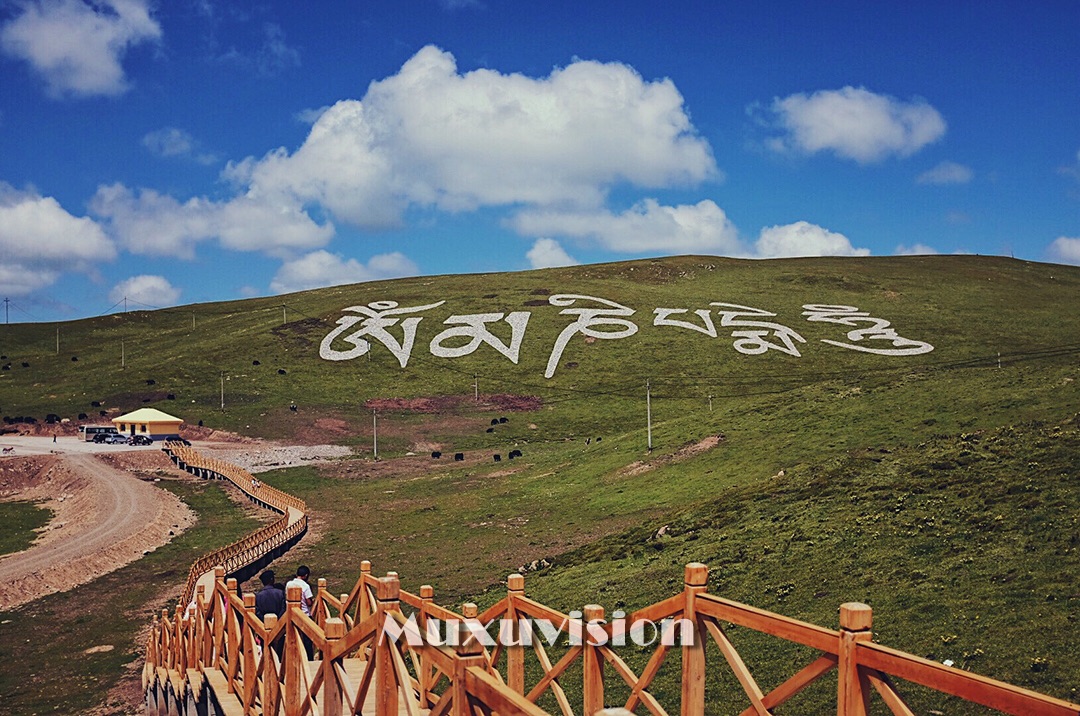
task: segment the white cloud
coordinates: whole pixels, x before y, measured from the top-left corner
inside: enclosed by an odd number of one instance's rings
[[[919,184],[944,185],[949,184],[968,184],[973,178],[973,171],[967,166],[952,161],[943,161],[931,169],[919,175],[915,181]]]
[[[215,232],[224,248],[243,251],[261,251],[276,256],[288,256],[298,250],[308,250],[325,246],[334,235],[334,226],[328,223],[319,225],[296,203],[269,198],[265,199],[250,194],[221,204],[216,219]]]
[[[419,273],[416,265],[404,255],[398,252],[373,256],[366,264],[354,259],[345,259],[342,255],[321,250],[310,253],[295,260],[285,262],[275,275],[269,287],[275,293],[287,293],[322,287],[402,277]]]
[[[695,205],[663,206],[653,199],[646,199],[621,214],[614,214],[605,210],[595,210],[571,212],[555,210],[522,211],[509,222],[520,234],[533,236],[558,235],[590,240],[610,250],[630,253],[652,251],[671,253],[707,252],[733,254],[742,253],[737,231],[722,209],[710,200],[704,200]]]
[[[371,84],[362,101],[344,100],[320,113],[305,143],[294,154],[279,148],[260,159],[250,158],[230,166],[226,175],[262,196],[294,196],[298,202],[322,204],[337,218],[359,226],[378,227],[393,224],[409,204],[454,211],[511,204],[598,206],[612,185],[623,182],[651,187],[698,182],[718,174],[708,144],[695,134],[675,85],[670,80],[644,81],[630,66],[579,60],[540,79],[483,69],[460,74],[453,56],[430,45],[408,60],[397,74]]]
[[[409,206],[456,212],[496,206],[558,207],[562,211],[596,210],[612,186],[624,183],[649,187],[692,183],[719,176],[708,143],[697,136],[684,109],[682,98],[670,80],[644,81],[630,66],[579,60],[540,79],[483,69],[460,74],[452,55],[428,45],[407,61],[397,74],[371,84],[363,100],[347,100],[300,115],[314,123],[304,143],[292,153],[284,147],[228,164],[221,175],[236,191],[235,199],[218,201],[199,196],[183,202],[149,189],[133,190],[121,185],[101,187],[90,206],[122,244],[134,253],[191,257],[199,241],[216,239],[227,249],[264,252],[286,259],[327,245],[335,233],[335,220],[370,229],[398,225]],[[627,251],[656,247],[674,251],[714,246],[725,229],[707,224],[727,219],[711,201],[692,207],[660,208],[654,204],[606,221],[637,232],[625,240],[599,228],[599,239]],[[177,156],[197,153],[192,138],[181,130],[167,128],[148,135],[144,142],[159,153]],[[648,239],[645,234],[660,228],[660,238]]]
[[[778,151],[795,151],[811,154],[829,150],[841,157],[864,163],[880,161],[891,155],[909,156],[928,144],[939,140],[946,132],[946,124],[939,112],[921,98],[914,98],[906,102],[890,96],[877,94],[865,89],[848,86],[838,90],[822,90],[809,95],[802,93],[774,99],[771,108],[777,123],[787,133],[769,140],[768,147]]]
[[[146,307],[158,308],[174,305],[178,300],[181,293],[180,289],[172,286],[166,278],[156,275],[138,275],[129,278],[115,285],[109,294],[109,300],[118,303],[126,299]]]
[[[917,243],[911,246],[903,245],[899,245],[895,251],[895,255],[907,256],[920,255],[937,255],[939,252],[932,247],[921,243]]]
[[[754,247],[755,256],[762,258],[833,256],[869,256],[870,250],[863,248],[854,248],[848,238],[842,234],[831,231],[805,221],[799,221],[792,224],[763,228]]]
[[[129,48],[150,41],[158,41],[162,35],[161,27],[151,15],[148,0],[29,0],[19,4],[23,12],[0,29],[0,47],[8,54],[26,61],[46,80],[48,93],[53,96],[72,95],[76,96],[115,95],[123,93],[129,87],[120,61]]]
[[[148,133],[142,138],[142,143],[145,148],[155,155],[167,158],[176,157],[189,159],[198,163],[208,165],[217,161],[216,157],[211,154],[200,151],[198,143],[187,131],[173,127],[165,127]]]
[[[275,256],[287,256],[296,251],[322,247],[332,239],[334,228],[330,223],[319,225],[292,200],[263,200],[250,196],[241,196],[226,202],[215,202],[205,198],[193,198],[183,203],[149,189],[134,191],[120,184],[100,187],[90,203],[91,211],[104,219],[110,231],[129,252],[137,254],[191,258],[198,242],[216,238],[225,248],[244,251],[262,251]]]
[[[1056,239],[1050,246],[1048,250],[1049,255],[1053,261],[1060,263],[1076,265],[1080,265],[1080,238],[1062,236]]]
[[[90,219],[71,215],[53,198],[16,190],[4,183],[0,184],[0,289],[7,295],[23,295],[52,284],[65,272],[92,273],[97,262],[112,260],[116,254],[115,248],[100,226]]]
[[[217,62],[268,77],[276,76],[290,69],[301,65],[300,51],[286,42],[285,34],[281,26],[274,23],[264,23],[262,27],[261,40],[258,49],[252,51],[232,46],[214,58]],[[235,17],[243,17],[246,11],[235,12]]]
[[[541,238],[536,240],[526,255],[531,267],[535,269],[561,267],[576,265],[581,263],[568,254],[557,241],[549,238]]]
[[[293,67],[300,66],[301,62],[299,51],[285,42],[284,32],[279,25],[267,22],[264,26],[264,40],[256,59],[258,69],[261,75],[273,76]]]

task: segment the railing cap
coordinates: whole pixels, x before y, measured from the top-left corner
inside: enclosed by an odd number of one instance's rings
[[[397,601],[400,597],[400,583],[395,573],[393,577],[389,575],[378,579],[376,589],[376,598],[380,601]]]
[[[687,587],[703,587],[707,585],[708,575],[709,571],[707,565],[697,562],[692,562],[685,565],[684,578],[684,582]]]
[[[345,633],[345,624],[343,620],[337,617],[326,618],[324,625],[324,632],[327,639],[333,640],[342,638]]]
[[[850,602],[840,605],[840,624],[841,628],[849,631],[865,631],[871,629],[872,625],[872,608],[864,603]]]

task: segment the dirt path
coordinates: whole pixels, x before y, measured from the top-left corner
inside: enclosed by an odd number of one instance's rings
[[[42,457],[36,473],[24,478],[20,489],[9,491],[8,499],[40,499],[57,514],[41,538],[28,550],[0,558],[0,608],[9,609],[53,592],[65,590],[125,565],[162,545],[194,523],[195,516],[184,503],[170,493],[136,477],[129,471],[118,469],[89,453],[72,452]]]

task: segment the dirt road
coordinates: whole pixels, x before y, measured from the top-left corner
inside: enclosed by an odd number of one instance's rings
[[[42,438],[40,443],[25,444],[23,437],[16,449],[24,455],[42,455],[34,458],[21,457],[23,475],[10,474],[17,471],[14,460],[0,460],[8,499],[42,500],[56,514],[40,539],[29,550],[0,558],[0,608],[8,609],[56,591],[62,591],[124,566],[165,543],[195,522],[195,517],[189,508],[171,493],[137,477],[132,471],[114,467],[85,449],[88,445],[69,438],[56,442]],[[146,460],[157,458],[151,453],[144,453]]]

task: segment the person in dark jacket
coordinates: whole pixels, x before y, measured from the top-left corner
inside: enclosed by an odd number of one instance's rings
[[[275,583],[275,573],[271,570],[266,570],[260,576],[260,580],[264,586],[256,595],[255,602],[255,613],[260,620],[264,620],[266,615],[271,613],[280,617],[284,614],[286,607],[286,600],[284,591]]]

